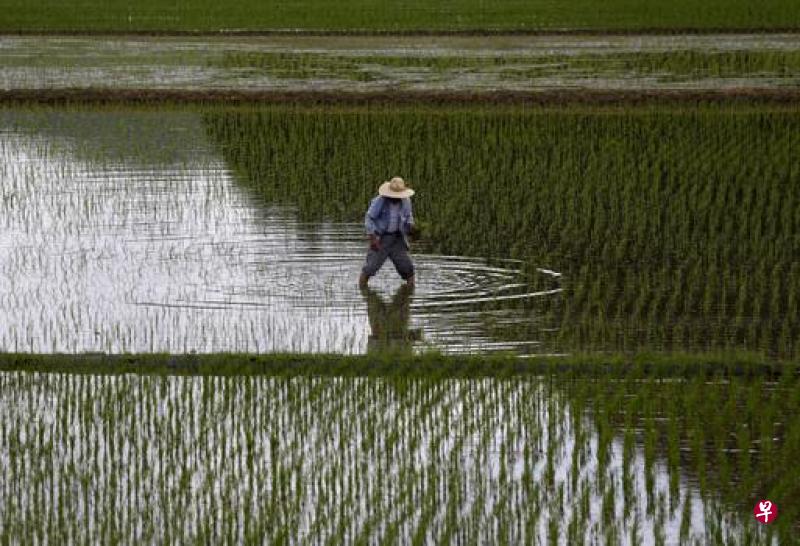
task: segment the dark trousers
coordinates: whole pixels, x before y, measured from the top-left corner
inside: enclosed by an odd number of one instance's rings
[[[369,249],[367,255],[365,264],[362,269],[362,273],[368,277],[374,276],[382,266],[387,258],[391,260],[400,277],[405,280],[414,275],[414,266],[408,253],[408,247],[401,233],[388,233],[380,236],[381,246],[379,250]]]

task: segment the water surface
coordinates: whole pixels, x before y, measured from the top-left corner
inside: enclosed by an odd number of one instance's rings
[[[402,284],[388,261],[367,292],[359,291],[356,282],[368,246],[361,223],[301,222],[291,207],[264,203],[242,186],[208,137],[201,114],[186,110],[4,110],[0,111],[0,185],[3,191],[0,211],[0,350],[39,352],[271,352],[275,351],[361,353],[388,345],[410,351],[433,347],[446,351],[514,350],[526,354],[552,352],[547,340],[554,326],[530,313],[520,314],[518,302],[557,297],[561,289],[557,273],[541,272],[541,287],[522,282],[517,262],[492,263],[466,257],[433,255],[415,248],[418,284],[412,295],[397,291]],[[526,334],[513,341],[495,339],[488,333],[487,324],[522,325]]]

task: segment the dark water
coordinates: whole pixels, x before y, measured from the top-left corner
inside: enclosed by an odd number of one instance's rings
[[[418,272],[416,291],[407,292],[388,261],[367,292],[358,290],[356,281],[367,249],[362,224],[299,221],[292,208],[264,202],[243,187],[206,134],[201,115],[192,111],[26,110],[3,109],[0,115],[0,350],[40,352],[268,352],[277,351],[357,353],[386,348],[414,351],[435,348],[448,352],[510,350],[525,354],[552,354],[554,325],[535,315],[536,301],[560,297],[559,273],[541,270],[535,286],[523,281],[516,261],[489,264],[480,259],[426,253],[424,243],[413,254]],[[515,330],[515,336],[496,336],[496,332]]]

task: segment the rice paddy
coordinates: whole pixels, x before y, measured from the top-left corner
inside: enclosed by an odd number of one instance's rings
[[[0,114],[2,166],[2,349],[12,353],[51,353],[55,368],[34,356],[5,357],[0,382],[4,418],[0,424],[0,541],[7,544],[112,542],[337,543],[594,543],[785,544],[798,532],[796,458],[797,375],[788,363],[762,371],[749,364],[728,375],[737,352],[694,370],[603,365],[602,352],[689,351],[677,361],[702,361],[704,350],[758,351],[753,362],[797,358],[796,242],[797,112],[793,107],[649,106],[623,108],[561,107],[345,107],[85,106],[5,107]],[[386,270],[362,293],[354,283],[363,256],[362,207],[390,166],[399,166],[414,184],[421,235],[414,243],[420,284],[411,294]],[[415,356],[432,350],[441,353],[503,352],[523,356],[600,352],[596,365],[575,356],[583,373],[509,363],[460,365],[441,356]],[[146,367],[97,355],[126,353],[188,353],[189,368],[177,361],[151,376]],[[752,503],[766,496],[782,508],[778,526],[763,527],[752,520]],[[256,353],[293,352],[284,365],[279,357],[249,365]],[[365,366],[343,354],[365,354],[384,359]],[[228,368],[203,363],[231,351]],[[333,353],[315,364],[298,353]],[[73,366],[57,353],[85,354]]]
[[[0,376],[4,418],[0,424],[0,542],[9,544],[113,542],[332,543],[594,543],[785,544],[798,532],[795,423],[798,378],[789,363],[764,374],[746,366],[731,377],[721,363],[664,376],[665,368],[599,367],[582,375],[518,364],[458,365],[424,353],[503,353],[529,357],[591,352],[689,351],[678,361],[700,361],[705,350],[756,351],[755,362],[797,358],[796,196],[798,115],[794,106],[516,107],[102,106],[5,106],[0,114],[2,206],[0,341],[5,352],[34,354],[10,359]],[[354,284],[364,254],[362,207],[388,169],[401,169],[413,185],[421,236],[413,242],[420,281],[414,293],[403,290],[389,268],[361,293]],[[184,353],[199,364],[168,364],[169,373],[103,374],[119,367],[99,354]],[[752,503],[766,496],[782,508],[778,526],[763,527],[752,520]],[[233,352],[226,375],[186,374],[219,352]],[[71,353],[84,355],[77,366],[39,363],[34,353]],[[272,364],[243,365],[258,354],[293,353],[282,372]],[[345,354],[381,356],[374,366],[346,360]],[[333,353],[320,360],[295,361],[301,353]]]
[[[699,109],[669,107],[496,109],[372,108],[324,110],[292,107],[137,109],[34,108],[6,109],[3,114],[4,194],[4,323],[0,339],[5,350],[41,352],[110,351],[365,352],[378,322],[393,319],[400,326],[386,330],[416,350],[515,350],[526,353],[749,350],[792,359],[798,347],[797,196],[798,115],[794,108],[729,109],[710,105]],[[353,282],[363,259],[363,206],[392,167],[406,172],[418,191],[420,289],[411,297],[398,296],[392,270],[383,271],[372,293],[359,293]]]
[[[788,373],[771,382],[700,376],[666,384],[637,371],[612,377],[512,378],[419,378],[389,375],[377,377],[99,375],[15,372],[0,373],[0,399],[5,417],[0,424],[0,540],[4,543],[105,543],[178,542],[253,543],[482,543],[773,544],[787,540],[797,532],[796,480],[790,473],[773,471],[798,456],[798,424],[787,417],[797,412],[797,376]],[[749,513],[750,501],[767,493],[783,511],[779,526],[758,526]]]
[[[548,352],[551,325],[527,317],[505,302],[556,297],[561,292],[557,278],[542,272],[538,289],[523,280],[516,262],[490,266],[485,260],[422,253],[417,265],[427,272],[413,297],[397,290],[390,271],[384,271],[369,291],[359,293],[355,280],[364,257],[362,224],[326,222],[320,225],[299,220],[292,208],[268,204],[239,184],[216,146],[209,140],[201,111],[66,110],[7,110],[0,114],[3,193],[0,256],[2,318],[0,322],[0,345],[4,351],[55,352],[273,352],[278,351],[358,353],[396,342],[418,351],[433,348],[448,351],[519,349],[524,352]],[[527,333],[513,340],[492,338],[488,324],[519,324]],[[395,324],[382,333],[382,323]]]
[[[678,2],[516,1],[304,2],[84,2],[78,5],[0,1],[0,544],[603,544],[778,545],[796,543],[800,532],[800,422],[800,304],[800,52],[798,4],[786,0]],[[381,182],[399,174],[412,185],[416,229],[411,242],[417,286],[403,285],[389,264],[364,288],[355,284],[366,253],[363,212]],[[771,499],[780,516],[768,526],[753,516],[760,500]]]
[[[669,351],[735,349],[761,351],[774,357],[793,358],[798,350],[800,273],[797,266],[800,168],[795,152],[800,146],[800,119],[796,108],[732,107],[710,105],[698,107],[544,108],[410,108],[337,110],[268,108],[211,113],[207,118],[209,130],[244,183],[270,201],[295,204],[301,218],[323,217],[357,221],[376,181],[391,169],[406,173],[418,193],[417,209],[435,253],[519,259],[534,281],[543,267],[559,272],[565,296],[536,303],[536,314],[557,325],[558,351]]]

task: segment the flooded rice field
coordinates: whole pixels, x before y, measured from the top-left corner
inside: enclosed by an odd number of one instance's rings
[[[518,262],[489,263],[481,259],[436,255],[414,247],[418,282],[414,292],[405,289],[388,261],[368,290],[359,290],[356,282],[367,246],[362,223],[301,222],[290,207],[267,203],[237,183],[237,177],[208,136],[200,113],[187,111],[4,110],[0,110],[0,350],[16,352],[315,352],[360,353],[388,348],[413,352],[433,347],[446,352],[510,350],[525,354],[548,353],[554,325],[532,312],[538,299],[560,297],[560,280],[557,272],[541,270],[538,283],[522,282]],[[525,331],[514,340],[493,338],[488,325],[496,329],[515,324]]]
[[[573,352],[748,351],[780,358],[796,357],[800,344],[800,271],[797,250],[800,113],[795,106],[686,105],[673,108],[650,105],[519,107],[257,105],[0,107],[0,353],[383,353],[392,367],[406,354],[509,352],[525,358]],[[798,377],[794,371],[709,371],[667,379],[634,366],[546,376],[445,377],[439,369],[415,378],[392,371],[370,377],[325,377],[300,369],[270,376],[257,368],[232,376],[117,374],[98,359],[90,374],[0,371],[0,544],[184,543],[357,544],[790,544],[800,532],[796,462],[800,456]],[[112,37],[0,36],[0,91],[114,91],[339,91],[797,90],[800,80],[800,42],[797,35],[433,36]],[[421,237],[412,243],[418,285],[410,290],[388,262],[367,289],[356,286],[368,245],[359,217],[379,183],[395,174],[413,181]],[[777,501],[781,516],[774,527],[754,522],[752,504],[765,497]]]
[[[360,353],[387,348],[416,352],[430,347],[453,353],[505,349],[520,353],[751,350],[790,359],[800,347],[800,275],[795,238],[800,196],[791,190],[799,179],[796,158],[800,121],[797,109],[704,107],[563,108],[250,106],[248,107],[6,107],[0,111],[0,277],[0,348],[28,352],[274,351]],[[414,211],[422,233],[412,247],[419,275],[415,293],[400,290],[401,282],[389,262],[363,293],[355,285],[368,245],[362,225],[365,209],[381,181],[400,173],[415,187]]]
[[[210,134],[245,186],[268,201],[294,206],[306,222],[323,216],[352,222],[363,218],[365,204],[387,172],[402,172],[417,191],[413,203],[426,241],[438,254],[521,259],[523,276],[536,287],[546,280],[538,269],[555,269],[564,292],[557,298],[536,298],[530,324],[545,324],[565,352],[699,352],[746,349],[790,359],[800,348],[800,251],[796,235],[800,230],[800,178],[796,150],[800,148],[800,111],[796,108],[711,106],[526,107],[478,106],[256,107],[209,111],[205,117]],[[499,321],[490,330],[502,339],[520,326]],[[542,327],[517,338],[542,340]]]
[[[373,37],[365,36],[182,37],[96,37],[0,36],[0,90],[85,89],[126,90],[348,91],[353,92],[399,91],[542,91],[559,89],[616,90],[669,90],[780,89],[796,87],[800,81],[800,38],[795,34],[725,34],[721,35],[529,36],[462,37],[454,36]]]
[[[440,380],[385,378],[97,376],[5,372],[0,375],[0,483],[0,541],[9,544],[165,543],[416,544],[480,543],[485,544],[778,544],[775,527],[757,525],[748,510],[737,510],[707,486],[714,481],[697,472],[692,455],[666,456],[654,452],[649,425],[641,436],[630,429],[623,435],[598,416],[614,407],[614,400],[600,397],[590,382],[568,388],[535,378],[515,380],[483,379]],[[707,424],[688,427],[691,440],[713,429]],[[725,385],[701,385],[706,393],[726,393]],[[736,465],[742,456],[731,451],[729,461]],[[587,395],[595,415],[584,412]],[[743,472],[743,482],[759,475]],[[746,470],[763,469],[762,465],[751,463]],[[672,401],[686,398],[678,389]],[[741,424],[732,429],[748,433]]]

